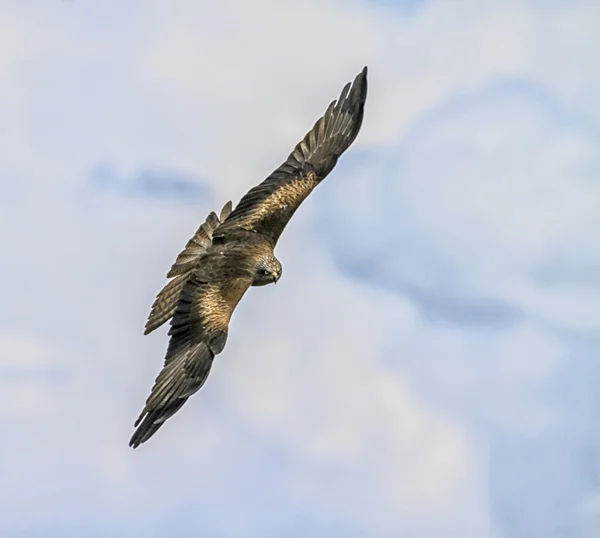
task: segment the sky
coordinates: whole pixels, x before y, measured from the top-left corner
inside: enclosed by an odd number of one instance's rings
[[[451,0],[161,1],[3,0],[0,7],[0,232],[4,256],[0,268],[0,535],[13,538],[176,537],[246,538],[595,538],[600,536],[600,181],[600,4],[592,0]],[[325,182],[312,193],[286,229],[275,251],[285,267],[279,284],[250,290],[233,316],[227,347],[218,357],[206,385],[150,441],[134,451],[128,445],[134,421],[161,366],[167,343],[166,326],[144,337],[144,320],[173,260],[208,213],[241,196],[275,169],[363,64],[369,66],[369,92],[362,132]]]

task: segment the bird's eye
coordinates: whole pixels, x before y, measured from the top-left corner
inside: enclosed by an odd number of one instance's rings
[[[261,269],[261,274],[266,275],[270,275],[270,272],[266,269]]]

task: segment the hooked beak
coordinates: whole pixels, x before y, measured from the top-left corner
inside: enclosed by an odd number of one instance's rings
[[[276,272],[272,272],[273,283],[275,283],[276,284],[279,279],[280,275]]]

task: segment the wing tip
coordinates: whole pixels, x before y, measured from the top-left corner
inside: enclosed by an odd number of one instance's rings
[[[310,148],[314,152],[312,158],[315,160],[324,159],[323,168],[320,172],[324,177],[335,165],[337,159],[355,140],[362,126],[368,86],[367,81],[368,68],[366,64],[361,71],[356,75],[353,81],[345,84],[337,100],[333,101],[323,115],[315,124],[312,131],[319,130],[324,133],[320,140],[321,148]],[[303,140],[310,140],[310,131]],[[305,155],[305,160],[312,160],[309,156]],[[331,154],[333,158],[323,158]]]
[[[135,430],[129,442],[129,447],[135,449],[150,439],[158,430],[162,426],[162,422],[158,423],[154,420],[154,414],[145,409],[136,420],[134,424]]]
[[[147,440],[146,435],[146,433],[142,433],[141,429],[137,429],[132,436],[129,442],[129,446],[133,449],[137,448]]]
[[[352,107],[354,113],[358,112],[362,113],[362,109],[366,101],[368,84],[367,83],[368,67],[365,65],[361,71],[356,76],[346,100],[349,102],[349,106]]]

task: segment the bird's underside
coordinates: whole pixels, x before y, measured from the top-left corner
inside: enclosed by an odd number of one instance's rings
[[[341,154],[352,144],[361,127],[367,91],[367,67],[345,86],[337,100],[332,102],[324,114],[298,144],[283,164],[262,182],[247,193],[233,210],[231,202],[226,203],[219,216],[212,212],[179,255],[167,275],[171,279],[158,294],[152,306],[145,328],[146,335],[170,320],[169,342],[164,365],[155,382],[144,408],[135,423],[136,428],[129,445],[135,448],[150,438],[164,422],[179,410],[191,395],[200,389],[208,376],[214,357],[222,351],[226,342],[230,318],[236,306],[250,286],[258,286],[276,281],[281,275],[281,267],[273,252],[281,233],[299,206],[319,183],[331,172]]]

